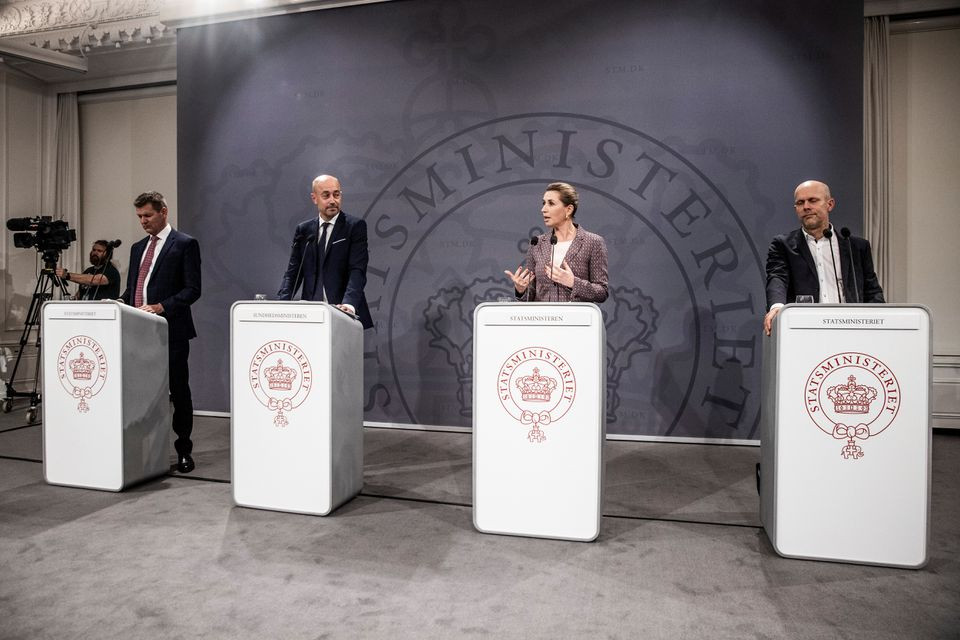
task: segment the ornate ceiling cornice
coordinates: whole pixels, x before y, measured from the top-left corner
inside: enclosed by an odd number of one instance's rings
[[[167,29],[157,18],[166,0],[67,0],[63,1],[39,0],[18,0],[0,4],[0,37],[18,36],[18,41],[46,49],[64,51],[134,42],[149,42],[163,36]]]

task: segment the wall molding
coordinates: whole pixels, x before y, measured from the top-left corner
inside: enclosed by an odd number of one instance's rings
[[[84,2],[57,2],[49,0],[16,0],[0,6],[0,36],[17,35],[77,27],[92,27],[114,21],[157,16],[165,3],[164,0],[88,0]]]
[[[948,354],[934,354],[932,361],[931,408],[932,415],[931,424],[935,428],[960,429],[960,355]]]

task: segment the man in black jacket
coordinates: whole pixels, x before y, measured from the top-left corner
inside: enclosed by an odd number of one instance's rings
[[[324,301],[358,317],[364,329],[372,328],[373,324],[364,291],[368,261],[367,228],[366,221],[347,214],[341,210],[343,194],[339,180],[335,176],[321,175],[313,180],[310,195],[319,215],[299,223],[295,231],[290,257],[278,294],[280,300],[291,300],[301,286],[303,300]]]
[[[155,190],[138,195],[134,203],[136,214],[147,236],[132,245],[126,290],[122,297],[124,302],[145,311],[163,316],[168,323],[169,378],[171,399],[174,407],[173,428],[177,436],[175,445],[178,455],[177,469],[183,474],[192,471],[195,465],[191,456],[192,448],[193,405],[189,382],[189,341],[197,335],[189,307],[201,296],[201,264],[199,244],[195,238],[173,229],[167,221],[168,208],[163,195]]]
[[[815,302],[836,303],[885,303],[883,292],[874,269],[871,248],[867,240],[849,235],[846,229],[837,235],[829,221],[829,215],[836,203],[825,183],[811,180],[802,183],[795,189],[794,206],[802,227],[786,234],[776,236],[769,247],[766,268],[766,298],[768,311],[764,319],[764,329],[767,335],[771,334],[773,320],[785,303],[795,302],[798,295],[810,295]]]

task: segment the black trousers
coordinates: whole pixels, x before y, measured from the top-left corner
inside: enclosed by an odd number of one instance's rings
[[[180,455],[188,455],[192,452],[193,444],[190,438],[193,426],[193,408],[191,391],[189,385],[189,340],[177,340],[168,343],[169,357],[169,383],[170,393],[173,405],[173,429],[177,437],[175,444],[176,451]]]

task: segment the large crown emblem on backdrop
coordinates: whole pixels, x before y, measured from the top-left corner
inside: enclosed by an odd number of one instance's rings
[[[875,388],[856,383],[856,376],[850,375],[847,384],[838,385],[828,388],[827,395],[833,403],[835,411],[840,414],[865,414],[869,412],[871,403],[879,395]]]
[[[95,364],[92,360],[86,358],[83,352],[80,352],[79,357],[69,362],[69,366],[71,370],[73,378],[76,380],[91,380]]]
[[[269,389],[277,391],[288,391],[292,390],[292,384],[297,375],[296,371],[292,368],[283,365],[282,359],[278,359],[275,366],[265,368],[264,372],[268,385]]]
[[[545,402],[549,402],[553,391],[557,386],[557,381],[553,378],[541,375],[538,368],[534,368],[533,375],[523,376],[517,380],[516,385],[521,390],[521,396],[523,401]]]

